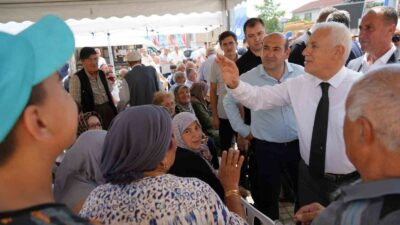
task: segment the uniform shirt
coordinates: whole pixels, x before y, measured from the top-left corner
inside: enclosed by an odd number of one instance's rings
[[[268,86],[256,87],[242,81],[241,80],[237,88],[228,90],[232,95],[244,105],[254,110],[269,109],[281,106],[291,105],[294,111],[298,130],[301,157],[308,166],[309,162],[311,141],[316,109],[322,95],[322,91],[320,87],[321,79],[309,74],[291,79],[286,82],[272,86]],[[325,168],[325,173],[342,174],[347,174],[353,172],[355,168],[346,156],[343,134],[343,124],[345,113],[345,103],[347,95],[354,82],[362,75],[343,66],[330,80],[326,81],[330,84],[329,93],[329,110],[327,136]]]
[[[297,139],[297,130],[295,122],[295,119],[292,107],[288,105],[266,110],[251,111],[252,122],[250,126],[245,124],[241,116],[237,106],[237,102],[229,93],[224,100],[224,106],[232,128],[242,136],[247,137],[251,131],[252,135],[256,138],[262,140],[279,143],[289,142]],[[255,86],[262,86],[267,85],[272,86],[298,76],[304,74],[304,68],[301,66],[285,62],[285,70],[280,80],[277,80],[266,72],[262,64],[245,73],[240,76],[241,80]]]

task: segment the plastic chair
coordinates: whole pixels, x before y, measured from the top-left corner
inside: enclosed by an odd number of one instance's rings
[[[248,224],[250,225],[254,225],[254,221],[256,217],[259,221],[260,221],[261,225],[273,225],[277,224],[273,221],[267,216],[262,213],[253,206],[246,200],[243,198],[241,198],[241,203],[244,208],[246,215]]]

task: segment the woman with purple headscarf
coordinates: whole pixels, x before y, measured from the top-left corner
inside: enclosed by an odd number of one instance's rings
[[[214,191],[205,183],[195,178],[181,178],[166,173],[175,161],[176,141],[172,131],[171,117],[164,108],[153,105],[144,105],[129,108],[120,113],[113,121],[105,139],[103,153],[100,168],[107,183],[97,187],[89,196],[83,206],[80,215],[87,218],[98,220],[105,224],[245,224],[244,220],[234,213],[230,212]],[[220,181],[227,189],[224,200],[228,202],[229,209],[244,217],[244,211],[240,204],[240,197],[237,192],[240,170],[243,160],[236,151],[224,152],[222,159],[221,174],[234,174]]]

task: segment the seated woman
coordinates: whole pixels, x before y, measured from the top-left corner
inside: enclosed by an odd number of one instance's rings
[[[97,112],[93,111],[89,112],[88,112],[79,115],[77,135],[78,136],[84,132],[88,130],[102,130],[102,122],[101,117]]]
[[[155,105],[159,105],[164,107],[167,109],[171,116],[172,118],[175,114],[175,104],[174,95],[171,93],[164,91],[159,91],[154,93],[153,99],[152,103]]]
[[[195,115],[187,112],[184,112],[176,115],[173,119],[172,123],[175,137],[176,137],[178,146],[176,154],[176,159],[174,164],[168,173],[183,177],[195,177],[209,184],[223,200],[224,190],[210,163],[202,156],[201,151],[203,151],[203,135],[200,124]],[[212,158],[218,160],[217,156]]]
[[[190,91],[188,87],[184,85],[178,85],[175,89],[174,91],[176,107],[175,108],[175,113],[177,114],[183,112],[189,112],[194,114],[195,113],[190,100],[191,100]]]
[[[190,90],[191,98],[191,103],[194,110],[195,114],[199,121],[202,127],[203,132],[207,135],[213,138],[214,141],[219,140],[219,135],[218,130],[217,130],[212,127],[212,122],[211,113],[208,108],[208,105],[205,99],[206,99],[208,88],[206,83],[202,82],[194,82]],[[216,142],[217,146],[219,146],[218,142],[217,144]]]
[[[77,140],[71,148],[67,151],[61,164],[58,168],[55,175],[54,191],[54,195],[56,202],[60,202],[65,204],[69,207],[77,214],[80,210],[82,205],[91,191],[99,185],[104,183],[104,181],[99,165],[101,159],[103,143],[107,132],[102,130],[92,130],[83,133]]]
[[[95,188],[87,199],[80,213],[83,217],[100,220],[104,225],[113,224],[245,224],[244,220],[237,215],[244,217],[244,212],[240,202],[240,197],[237,193],[240,170],[244,158],[239,156],[238,151],[223,152],[221,168],[221,181],[225,189],[225,200],[228,206],[234,213],[230,212],[215,192],[207,184],[195,178],[181,178],[166,173],[174,162],[176,150],[176,140],[172,131],[171,117],[164,108],[153,105],[144,105],[128,108],[115,117],[106,137],[104,145],[104,149],[100,166],[106,183]]]

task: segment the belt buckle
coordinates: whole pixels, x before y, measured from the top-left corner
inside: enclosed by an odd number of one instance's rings
[[[327,179],[328,179],[334,182],[339,182],[347,175],[335,174],[325,173],[324,177]]]

